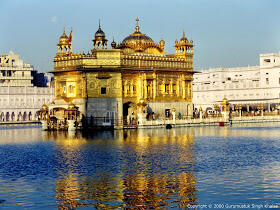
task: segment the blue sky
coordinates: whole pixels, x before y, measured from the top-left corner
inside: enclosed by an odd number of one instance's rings
[[[1,0],[0,11],[1,26],[0,35],[0,53],[5,54],[12,50],[21,55],[25,62],[33,64],[40,72],[50,71],[53,67],[53,58],[56,53],[58,40],[65,25],[67,34],[73,26],[73,52],[88,51],[92,49],[92,40],[98,27],[98,20],[101,19],[101,25],[110,44],[114,35],[115,42],[120,42],[128,35],[134,32],[136,16],[140,18],[140,31],[146,34],[158,43],[162,36],[166,43],[166,50],[169,54],[174,53],[174,41],[181,38],[184,29],[187,37],[194,40],[194,65],[196,70],[205,69],[211,67],[232,67],[252,65],[259,65],[258,57],[260,53],[280,52],[280,1],[276,0],[158,0],[143,0],[139,1],[129,0],[22,0]]]

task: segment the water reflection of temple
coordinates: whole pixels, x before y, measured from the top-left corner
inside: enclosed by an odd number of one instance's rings
[[[74,209],[78,207],[80,202],[78,198],[80,197],[79,188],[79,182],[77,178],[77,174],[69,174],[68,176],[63,179],[61,179],[57,180],[56,185],[56,195],[60,195],[56,197],[58,198],[57,199],[58,209]]]
[[[106,165],[102,165],[98,170],[85,173],[77,173],[77,171],[66,170],[67,172],[57,179],[56,195],[58,204],[60,209],[71,209],[83,206],[91,206],[100,209],[133,208],[141,209],[176,208],[185,207],[196,203],[196,191],[195,184],[196,182],[192,167],[187,167],[194,161],[192,149],[194,141],[193,136],[184,134],[184,132],[179,130],[178,132],[157,129],[138,132],[137,130],[125,131],[115,131],[111,133],[113,138],[111,143],[113,147],[118,146],[124,153],[114,154],[122,160],[121,169],[120,171],[115,172]],[[74,149],[80,150],[80,144],[73,144],[69,148],[69,139],[66,135],[64,141],[61,134],[57,143],[59,149],[64,150],[71,149],[71,152],[60,152],[64,155],[65,160],[80,157],[73,157],[71,153],[81,154]],[[174,146],[181,150],[176,154],[172,154],[172,161],[167,158],[161,160],[153,154],[158,148],[162,149],[165,154],[169,148]],[[100,145],[100,137],[87,140],[84,138],[77,136],[71,139],[81,138],[83,146],[87,147],[88,141],[95,146]],[[173,172],[171,166],[172,164],[177,165]],[[91,160],[94,163],[96,157],[93,155]],[[53,135],[48,138],[58,138]],[[83,164],[80,161],[75,164]],[[110,146],[107,141],[106,147]],[[169,151],[173,152],[174,148]],[[166,169],[161,168],[159,167],[166,167]]]
[[[186,173],[182,172],[184,173],[171,175],[167,174],[156,174],[148,176],[141,174],[128,175],[124,177],[124,184],[125,188],[124,193],[124,202],[127,207],[136,207],[139,209],[157,209],[165,207],[186,207],[189,205],[194,205],[196,201],[196,196],[195,179],[192,173]]]
[[[233,128],[229,127],[217,128],[210,127],[192,128],[178,128],[169,130],[163,129],[130,130],[124,131],[102,132],[95,134],[85,134],[78,133],[69,136],[67,132],[45,132],[45,136],[43,139],[56,141],[57,149],[62,155],[58,160],[65,168],[56,182],[56,191],[57,203],[60,209],[71,209],[83,206],[92,207],[99,209],[107,209],[128,208],[133,207],[138,209],[177,208],[184,208],[197,202],[196,178],[192,167],[190,167],[195,165],[194,149],[194,137],[203,137],[212,136],[221,137],[260,136],[266,138],[276,138],[280,132],[278,123],[278,128],[264,129],[259,129],[255,124],[253,128]],[[90,152],[93,150],[88,147],[109,149],[113,154],[115,158],[108,161],[121,160],[121,164],[102,165],[98,170],[91,170],[89,165],[87,166],[88,172],[76,171],[83,164],[86,158],[90,164],[96,163],[97,156],[94,153],[89,156],[82,159],[80,155],[84,153],[82,149],[87,147]],[[159,161],[158,156],[160,153],[165,158]],[[258,124],[257,126],[269,126],[269,124]],[[105,163],[99,158],[99,164]],[[115,153],[111,148],[117,148]],[[115,171],[114,166],[119,168]]]
[[[125,190],[124,194],[126,206],[131,207],[136,207],[139,209],[155,209],[167,207],[186,207],[189,205],[194,205],[196,201],[196,190],[195,185],[196,181],[193,173],[192,168],[188,168],[189,163],[193,163],[194,161],[192,148],[194,142],[194,138],[192,135],[188,135],[181,129],[172,130],[158,129],[151,129],[147,130],[126,130],[124,137],[124,141],[128,144],[134,144],[135,145],[134,149],[139,163],[135,164],[141,168],[132,169],[133,166],[128,166],[128,168],[124,168],[124,180]],[[168,147],[175,145],[182,150],[176,154],[173,153],[171,148],[172,154],[165,159],[160,161],[156,159],[151,161],[146,159],[147,156],[153,156],[154,149],[160,145],[164,145],[159,148],[164,150]],[[170,164],[176,164],[182,168],[187,168],[187,170],[178,171],[176,167],[175,171],[169,171]],[[157,173],[148,173],[154,169]],[[125,171],[136,171],[131,174]],[[168,164],[168,161],[173,162]]]

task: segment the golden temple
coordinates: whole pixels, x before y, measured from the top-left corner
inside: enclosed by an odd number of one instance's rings
[[[57,53],[54,59],[54,70],[50,72],[54,73],[55,85],[55,102],[48,108],[62,111],[67,109],[71,103],[78,108],[80,115],[88,119],[86,122],[96,125],[104,126],[108,125],[117,128],[121,128],[127,124],[139,124],[140,114],[151,114],[151,119],[163,117],[169,117],[172,111],[187,117],[191,117],[193,108],[192,99],[193,61],[193,41],[187,39],[184,32],[182,37],[179,41],[175,40],[175,53],[166,55],[164,49],[166,41],[162,40],[158,43],[154,42],[150,37],[140,32],[139,20],[137,17],[135,31],[118,44],[113,39],[110,50],[108,49],[106,36],[99,23],[99,27],[93,39],[93,47],[90,53],[72,53],[72,29],[69,38],[64,31],[59,40]]]

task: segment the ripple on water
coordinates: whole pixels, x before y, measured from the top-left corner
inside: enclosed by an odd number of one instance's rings
[[[36,209],[90,207],[101,209],[132,208],[148,209],[165,208],[181,208],[191,205],[218,202],[235,204],[242,203],[262,203],[267,202],[276,203],[280,198],[279,174],[280,164],[280,141],[272,135],[280,133],[277,128],[227,128],[181,128],[169,130],[163,129],[157,129],[130,131],[103,132],[85,135],[79,132],[74,136],[69,136],[65,133],[43,133],[38,129],[21,129],[5,131],[5,135],[0,135],[0,193],[0,206],[10,208],[21,207],[31,209]]]

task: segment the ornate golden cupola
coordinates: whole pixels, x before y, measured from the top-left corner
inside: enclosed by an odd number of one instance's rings
[[[100,24],[100,20],[99,22],[99,27],[96,33],[95,32],[95,37],[93,41],[93,48],[96,49],[107,49],[107,41],[108,41],[105,36],[105,34],[102,30]]]
[[[141,33],[139,29],[140,29],[138,22],[140,21],[137,17],[136,22],[135,32],[126,37],[117,47],[118,49],[122,49],[125,54],[130,54],[139,53],[150,54],[163,55],[164,53],[164,41],[158,44],[153,41],[150,37],[146,35]]]
[[[178,41],[177,39],[175,42],[175,55],[178,57],[186,57],[187,55],[189,56],[193,55],[193,40],[188,41],[188,40],[185,35],[185,33],[183,30],[183,35],[179,42]]]
[[[72,51],[72,46],[71,42],[65,32],[65,27],[63,33],[60,37],[58,45],[57,43],[58,50],[57,55],[67,55],[71,53]],[[72,30],[70,34],[72,37]]]
[[[113,40],[111,44],[112,49],[115,49],[117,45],[118,44],[114,41],[114,37]]]

